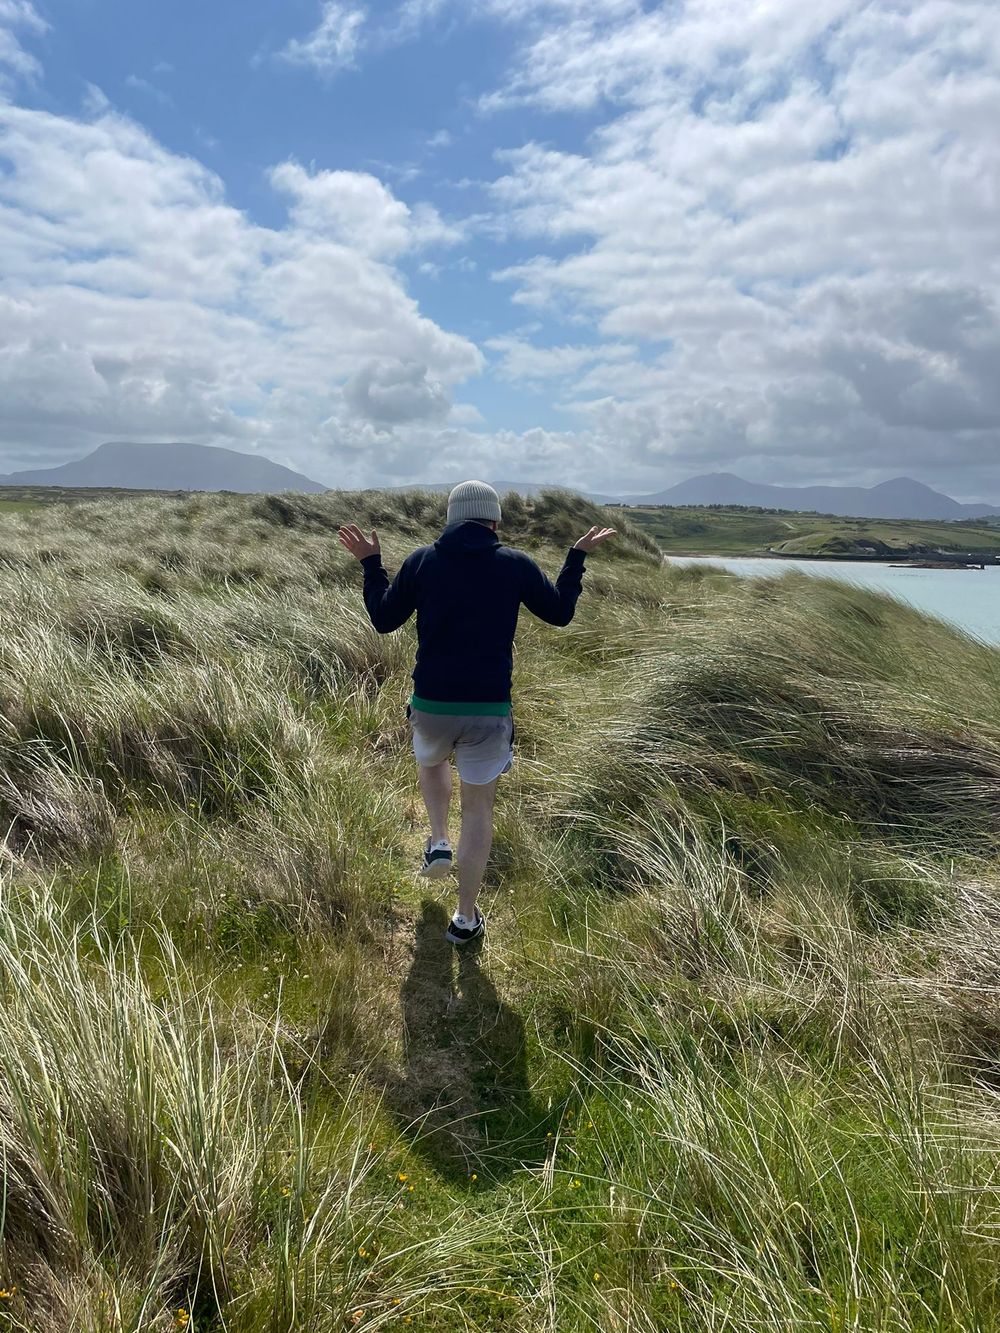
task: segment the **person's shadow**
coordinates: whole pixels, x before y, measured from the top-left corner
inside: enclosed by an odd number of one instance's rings
[[[546,1149],[546,1112],[534,1100],[529,1083],[524,1024],[519,1015],[503,1001],[482,965],[481,944],[454,947],[443,938],[450,918],[440,903],[425,899],[416,929],[413,962],[401,989],[404,1074],[387,1088],[387,1102],[417,1151],[427,1154],[441,1172],[466,1179],[474,1172],[496,1180],[523,1166],[544,1161]]]

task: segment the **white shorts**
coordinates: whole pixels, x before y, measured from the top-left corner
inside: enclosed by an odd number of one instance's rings
[[[414,756],[419,766],[434,766],[448,759],[454,753],[460,778],[465,782],[475,785],[488,784],[512,768],[514,728],[511,714],[496,716],[428,713],[408,706]]]

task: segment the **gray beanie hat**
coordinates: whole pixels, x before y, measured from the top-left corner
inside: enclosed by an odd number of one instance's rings
[[[453,488],[449,495],[446,522],[450,524],[469,520],[494,521],[499,523],[501,519],[501,508],[498,494],[492,487],[483,482],[471,480],[461,483]]]

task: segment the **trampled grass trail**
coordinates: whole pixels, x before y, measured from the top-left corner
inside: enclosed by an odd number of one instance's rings
[[[502,790],[485,903],[491,931],[481,952],[460,956],[442,940],[450,889],[414,878],[423,827],[404,714],[413,631],[379,639],[361,612],[358,572],[333,539],[344,518],[380,526],[390,566],[439,527],[440,496],[361,495],[110,500],[6,518],[0,541],[0,816],[0,1147],[0,1328],[35,1330],[525,1330],[985,1330],[998,1327],[1000,1004],[1000,655],[887,600],[807,578],[747,584],[720,574],[665,568],[647,536],[627,528],[616,549],[591,559],[577,619],[563,632],[523,620],[516,663],[517,766]],[[598,517],[586,503],[555,493],[532,503],[505,498],[506,537],[556,569],[563,547]]]

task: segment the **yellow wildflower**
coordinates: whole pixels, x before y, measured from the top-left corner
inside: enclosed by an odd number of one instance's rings
[[[600,1282],[602,1279],[602,1275],[599,1271],[595,1271],[593,1275],[593,1280],[596,1282]]]
[[[399,1172],[397,1176],[397,1180],[401,1183],[405,1183],[408,1179],[408,1175],[403,1172]]]

